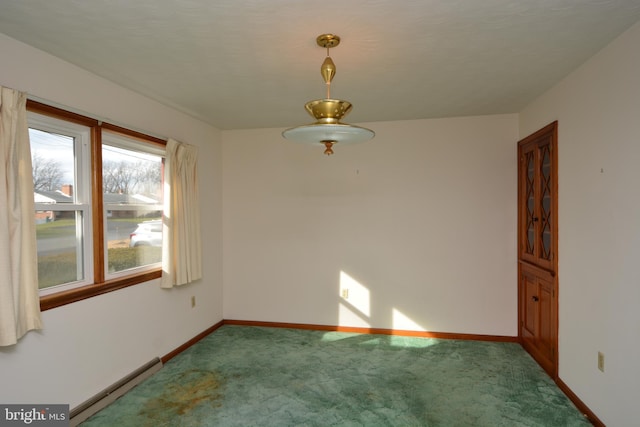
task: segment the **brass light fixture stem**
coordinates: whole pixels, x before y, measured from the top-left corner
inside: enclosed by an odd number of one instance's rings
[[[330,90],[331,82],[332,78],[327,81],[326,82],[327,90],[327,94],[326,98],[329,99],[331,98],[330,94]],[[326,49],[327,51],[326,57],[330,59],[330,55],[329,51],[330,47],[327,45]],[[322,73],[322,68],[321,71]],[[334,72],[335,74],[335,71]]]
[[[325,47],[327,51],[326,57],[324,61],[321,66],[321,75],[322,75],[327,87],[327,99],[331,99],[330,92],[330,88],[331,82],[336,72],[336,67],[331,58],[329,52],[330,48],[337,46],[340,42],[340,37],[332,34],[324,34],[317,37],[316,41],[317,45],[321,47]]]

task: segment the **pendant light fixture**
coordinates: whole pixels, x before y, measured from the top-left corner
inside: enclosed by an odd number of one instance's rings
[[[283,137],[294,142],[324,145],[325,149],[324,154],[329,155],[334,153],[333,149],[334,144],[344,145],[367,141],[375,136],[374,131],[361,127],[342,123],[340,120],[349,113],[353,105],[347,101],[331,98],[330,88],[331,82],[336,72],[336,68],[329,54],[329,49],[338,46],[341,37],[331,34],[324,34],[317,37],[316,41],[319,46],[327,49],[327,55],[321,67],[321,74],[326,84],[327,90],[326,98],[309,101],[305,105],[305,110],[317,121],[311,124],[304,125],[288,129],[282,133]]]

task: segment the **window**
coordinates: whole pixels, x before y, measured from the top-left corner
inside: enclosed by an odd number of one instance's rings
[[[42,310],[47,309],[159,277],[162,254],[162,232],[164,141],[112,125],[99,123],[89,118],[30,101],[28,105],[29,115],[28,119],[32,158],[39,283]]]
[[[109,132],[103,132],[102,155],[102,175],[104,215],[104,233],[107,246],[106,255],[106,267],[107,277],[117,276],[132,269],[150,266],[158,266],[162,258],[162,211],[163,205],[162,182],[162,151],[158,150],[125,137]]]
[[[90,128],[49,118],[40,115],[30,114],[28,119],[34,183],[34,198],[36,214],[36,233],[38,253],[38,265],[39,287],[45,295],[51,292],[52,288],[86,285],[92,282],[91,256],[91,228],[89,159],[90,137]]]

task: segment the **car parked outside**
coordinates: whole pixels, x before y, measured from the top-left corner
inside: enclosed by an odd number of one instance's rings
[[[162,220],[150,220],[138,224],[138,228],[130,234],[130,247],[143,246],[162,246]]]

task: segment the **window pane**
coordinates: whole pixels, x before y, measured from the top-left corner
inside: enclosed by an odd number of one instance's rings
[[[163,204],[162,193],[162,158],[159,156],[122,148],[111,145],[103,144],[102,154],[103,158],[103,188],[105,204],[134,205],[159,205]]]
[[[162,157],[130,148],[131,141],[109,135],[106,139],[108,143],[113,139],[118,145],[103,144],[103,196],[105,211],[105,239],[107,243],[107,270],[109,274],[160,263],[162,255]]]
[[[106,226],[107,230],[108,273],[114,273],[151,264],[161,263],[162,254],[162,226],[161,211],[116,210],[107,212]]]
[[[34,202],[39,203],[74,203],[73,185],[75,181],[75,168],[74,137],[59,134],[35,129],[29,129],[34,185]]]
[[[36,230],[38,263],[39,285],[40,289],[77,281],[84,280],[84,268],[81,233],[82,225],[82,212],[76,211],[36,211]]]

